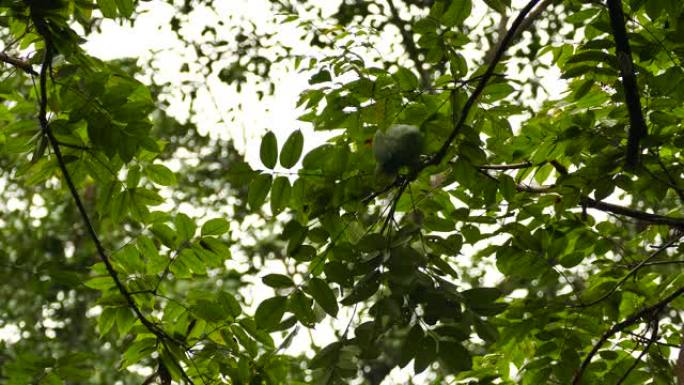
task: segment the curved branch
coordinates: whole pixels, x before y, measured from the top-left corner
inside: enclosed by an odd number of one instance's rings
[[[613,325],[610,329],[603,334],[583,361],[577,371],[572,381],[572,385],[579,385],[581,379],[587,367],[592,359],[601,347],[609,338],[640,321],[643,318],[649,316],[653,318],[657,316],[659,312],[663,310],[669,303],[675,300],[684,293],[684,287],[681,287],[662,300],[651,306],[645,308],[635,313],[623,321]]]
[[[601,302],[606,299],[618,290],[631,276],[635,274],[650,261],[678,241],[684,234],[680,233],[664,244],[642,261],[628,271],[629,272],[618,281],[610,290],[600,297],[595,300],[588,303],[583,303],[579,305],[569,306],[575,308],[582,308],[589,307]]]
[[[62,173],[68,188],[75,202],[90,237],[93,241],[96,247],[98,254],[103,262],[108,273],[113,280],[117,288],[137,317],[146,328],[159,337],[166,337],[166,334],[144,316],[132,297],[121,281],[110,260],[93,226],[89,216],[74,184],[63,157],[59,143],[49,126],[47,115],[47,73],[51,64],[52,56],[52,48],[46,40],[46,49],[45,56],[40,73],[40,103],[39,122],[43,133],[48,139],[56,157],[58,165]]]
[[[119,292],[124,298],[128,306],[134,313],[143,326],[165,344],[169,340],[186,347],[185,343],[169,335],[157,325],[145,317],[131,294],[120,279],[103,246],[82,201],[66,165],[59,142],[50,128],[47,116],[47,77],[52,64],[53,50],[49,35],[40,21],[36,19],[36,25],[45,42],[45,54],[39,76],[39,113],[38,118],[41,130],[47,139],[54,152],[58,166],[63,176],[69,191],[76,205],[90,237],[95,245],[98,255],[104,264],[108,274],[112,279]],[[181,367],[181,374],[188,383],[193,384],[192,381]]]
[[[507,32],[501,41],[501,44],[496,51],[494,56],[481,78],[473,92],[467,100],[449,136],[442,146],[424,166],[437,165],[444,159],[450,146],[458,134],[463,128],[468,117],[470,111],[485,88],[488,82],[494,74],[495,69],[509,45],[513,40],[520,26],[524,21],[529,12],[535,7],[540,0],[530,0],[520,12]]]

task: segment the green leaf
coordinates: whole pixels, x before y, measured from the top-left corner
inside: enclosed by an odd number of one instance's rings
[[[411,360],[415,358],[418,351],[418,345],[417,341],[421,341],[424,337],[424,332],[422,328],[419,323],[416,323],[409,331],[404,340],[401,349],[399,357],[398,365],[403,369]]]
[[[310,364],[310,369],[324,368],[328,368],[333,366],[338,360],[339,354],[341,349],[343,345],[341,342],[337,341],[328,345],[322,349],[311,359]]]
[[[278,153],[277,138],[273,132],[269,131],[264,136],[262,139],[260,149],[260,158],[262,163],[269,169],[273,169],[275,166],[277,161]]]
[[[196,225],[194,221],[190,217],[183,213],[179,213],[175,219],[175,224],[177,233],[181,241],[185,241],[190,239],[194,237],[196,229]]]
[[[154,190],[143,188],[137,188],[130,191],[133,198],[140,201],[143,205],[154,206],[164,203],[165,201],[158,193],[156,190]]]
[[[289,298],[288,305],[288,309],[294,314],[298,321],[307,326],[312,326],[315,322],[315,316],[312,307],[313,301],[309,298],[300,290],[296,290]]]
[[[269,330],[275,329],[278,325],[287,307],[287,297],[280,296],[276,296],[265,300],[260,303],[255,313],[255,320],[258,327],[262,329]]]
[[[201,235],[204,236],[221,235],[229,231],[230,225],[228,221],[222,218],[214,218],[209,220],[202,225],[201,231]]]
[[[574,63],[589,62],[595,62],[604,63],[608,64],[614,68],[618,68],[617,57],[602,51],[596,50],[588,50],[586,51],[581,51],[570,57],[566,62],[568,64]]]
[[[495,83],[487,86],[483,93],[483,98],[488,102],[493,102],[505,98],[516,90],[508,83]]]
[[[160,164],[153,164],[146,167],[145,170],[146,174],[151,181],[157,184],[165,186],[171,186],[176,184],[176,178],[174,173],[169,169],[165,166]]]
[[[156,349],[157,342],[156,338],[147,338],[135,341],[126,349],[123,355],[123,359],[121,364],[121,368],[126,368],[131,365],[135,364],[139,362],[144,358],[150,356]]]
[[[468,370],[472,367],[472,360],[468,351],[458,342],[446,340],[440,340],[439,345],[439,358],[444,367],[448,369],[453,374]]]
[[[324,280],[315,277],[310,279],[307,285],[307,291],[321,307],[327,313],[335,318],[339,310],[335,294]]]
[[[151,228],[152,233],[166,246],[173,249],[176,245],[176,240],[178,237],[177,233],[170,227],[163,223],[154,223]]]
[[[218,322],[223,321],[227,318],[224,312],[225,309],[219,304],[205,299],[199,299],[195,305],[193,305],[191,309],[194,315],[201,319],[211,322]]]
[[[472,5],[471,0],[455,0],[451,2],[449,7],[443,15],[441,16],[440,21],[445,25],[449,27],[458,26],[462,25],[465,20],[471,13]]]
[[[223,310],[229,314],[234,318],[239,316],[242,312],[240,304],[237,300],[233,295],[229,293],[221,290],[218,294],[218,303],[222,306]]]
[[[475,330],[479,337],[485,341],[492,343],[498,341],[499,335],[498,330],[490,323],[485,320],[475,318]]]
[[[48,372],[41,380],[38,385],[63,385],[64,383],[60,377],[54,372]]]
[[[559,260],[560,265],[566,268],[571,268],[576,266],[581,263],[585,256],[583,252],[575,251],[577,252],[572,252],[562,255]]]
[[[122,16],[127,18],[131,16],[134,10],[134,4],[133,0],[116,0],[116,3],[119,10]]]
[[[435,360],[437,356],[436,343],[433,337],[427,335],[420,340],[415,342],[417,346],[414,361],[414,372],[417,374],[422,372]]]
[[[248,194],[248,200],[249,206],[252,211],[258,210],[263,204],[267,196],[270,189],[272,180],[272,176],[268,174],[258,174],[253,180],[250,184]]]
[[[502,14],[506,12],[507,7],[511,6],[510,5],[510,0],[484,0],[484,1],[489,7]]]
[[[111,329],[115,322],[117,309],[110,307],[105,307],[98,318],[98,323],[99,335],[102,336],[106,335]]]
[[[84,283],[85,286],[94,289],[102,291],[115,287],[115,284],[112,278],[108,276],[104,276],[102,277],[95,277],[90,279]]]
[[[131,309],[127,307],[117,308],[116,315],[116,323],[119,334],[123,336],[132,328],[136,320],[136,318]]]
[[[168,262],[167,258],[160,255],[158,250],[153,241],[149,238],[145,236],[139,236],[137,243],[138,250],[146,261],[145,266],[147,274],[157,274],[162,272],[165,268]]]
[[[105,18],[114,18],[118,15],[117,10],[117,5],[115,1],[116,0],[97,0],[97,4],[100,10]]]
[[[280,156],[280,162],[283,167],[288,169],[293,167],[298,161],[301,156],[303,148],[304,138],[301,130],[296,130],[289,136],[284,145],[281,151]]]
[[[309,84],[316,84],[331,81],[332,79],[330,72],[328,70],[322,69],[317,73],[312,76],[309,81]]]
[[[341,304],[348,306],[369,298],[378,290],[380,281],[380,272],[377,270],[373,270],[365,276],[355,285],[350,294],[341,300]]]
[[[400,67],[392,76],[398,81],[399,87],[403,90],[415,90],[419,85],[418,79],[413,72],[408,69],[404,67]]]
[[[502,294],[501,290],[497,288],[477,287],[479,288],[475,288],[461,292],[465,300],[466,304],[482,304],[489,303],[493,302],[499,298]]]
[[[287,276],[280,274],[268,274],[262,278],[263,283],[270,287],[279,288],[294,287],[295,285],[291,278]]]
[[[137,248],[130,244],[128,244],[123,247],[112,254],[112,260],[117,263],[122,265],[124,269],[127,273],[132,274],[143,272],[145,269],[143,262]]]
[[[271,190],[271,210],[274,215],[278,214],[285,207],[289,201],[291,193],[291,188],[290,183],[287,177],[281,176],[277,176],[274,181]]]

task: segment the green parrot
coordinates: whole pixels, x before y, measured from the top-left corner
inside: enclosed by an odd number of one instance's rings
[[[413,170],[419,166],[419,157],[423,149],[423,136],[418,127],[412,125],[400,124],[391,125],[387,132],[376,131],[373,141],[373,152],[377,165],[377,169],[384,174],[391,175],[397,174],[402,167],[406,166]]]

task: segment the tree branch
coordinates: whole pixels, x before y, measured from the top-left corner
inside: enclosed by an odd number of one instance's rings
[[[649,213],[601,201],[588,197],[583,197],[579,199],[582,206],[602,211],[637,219],[654,224],[670,226],[684,231],[684,218],[678,218]],[[498,179],[485,172],[488,170],[507,170],[524,168],[538,166],[547,162],[545,162],[535,165],[528,162],[523,162],[507,165],[488,165],[476,166],[483,174],[498,182]],[[516,185],[516,191],[537,194],[552,192],[558,185],[543,185],[539,186],[520,184]],[[554,166],[558,173],[562,175],[567,175],[567,168],[556,161],[553,160],[548,163]]]
[[[636,367],[639,363],[643,357],[648,351],[653,344],[657,339],[658,337],[659,323],[657,319],[652,321],[652,331],[651,336],[646,342],[646,344],[639,355],[635,360],[633,364],[627,369],[623,375],[618,381],[616,385],[622,385],[629,375]]]
[[[635,313],[623,321],[613,325],[610,329],[603,334],[583,361],[575,374],[572,383],[574,385],[579,385],[584,372],[591,361],[603,344],[610,338],[616,334],[638,322],[643,318],[647,316],[654,318],[671,302],[675,300],[684,293],[684,287],[680,287],[680,288],[654,305],[645,308]]]
[[[50,129],[47,117],[47,73],[51,64],[52,54],[52,48],[46,40],[46,49],[45,58],[42,65],[40,73],[40,103],[39,122],[44,135],[46,135],[55,154],[58,165],[63,175],[68,188],[75,202],[90,237],[93,241],[100,257],[119,291],[143,325],[147,327],[152,333],[161,337],[163,336],[159,328],[145,317],[120,279],[104,249],[69,173],[62,155],[61,148],[58,141]]]
[[[677,218],[659,215],[636,210],[621,206],[600,201],[587,197],[586,197],[581,200],[582,204],[590,208],[625,216],[645,221],[650,223],[671,226],[680,229],[684,229],[684,218]]]
[[[33,69],[32,65],[26,61],[21,59],[10,56],[4,52],[0,52],[0,62],[3,62],[15,67],[30,75],[37,76],[40,74]]]
[[[524,31],[529,29],[533,24],[534,22],[548,6],[556,0],[543,0],[524,20],[520,25],[513,39],[513,41],[517,40]],[[489,62],[502,43],[505,31],[506,24],[508,21],[508,15],[503,14],[498,29],[498,41],[488,49],[484,57],[485,62]]]
[[[678,234],[669,241],[664,244],[642,261],[628,271],[629,272],[618,281],[610,290],[600,297],[595,300],[588,303],[583,303],[579,305],[570,306],[576,308],[584,308],[589,307],[601,302],[606,299],[618,290],[631,276],[635,274],[649,262],[653,260],[657,256],[678,241],[684,234],[678,231]]]
[[[528,161],[529,162],[524,162],[509,164],[496,164],[490,165],[488,164],[476,166],[478,169],[485,170],[509,170],[529,168],[535,166],[534,164]]]
[[[629,42],[625,25],[625,20],[622,5],[622,0],[607,0],[607,4],[613,36],[616,46],[616,54],[622,79],[625,97],[625,101],[628,111],[630,119],[625,166],[629,169],[633,169],[638,165],[640,155],[639,142],[647,133],[647,127],[641,109],[639,92]]]
[[[95,245],[98,254],[119,292],[142,325],[164,343],[168,341],[173,341],[185,347],[185,343],[169,335],[157,325],[145,317],[131,294],[120,279],[103,246],[82,201],[68,170],[58,141],[51,130],[47,116],[47,81],[48,73],[52,63],[53,48],[46,27],[41,28],[40,20],[36,20],[36,27],[43,37],[45,44],[45,54],[39,75],[40,94],[39,101],[39,114],[38,118],[42,133],[46,136],[54,152],[58,166],[63,176],[69,191],[76,205],[90,237]],[[193,383],[181,367],[181,372],[188,383]]]
[[[445,157],[449,148],[454,140],[465,124],[469,113],[494,73],[496,67],[502,58],[505,51],[509,46],[516,34],[519,27],[523,22],[528,14],[540,0],[530,0],[520,12],[516,18],[508,31],[504,36],[499,47],[473,92],[467,100],[457,121],[454,122],[454,126],[449,136],[442,146],[424,166],[425,167],[439,164]]]

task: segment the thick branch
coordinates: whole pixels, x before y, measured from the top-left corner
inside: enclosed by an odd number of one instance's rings
[[[645,221],[650,223],[657,224],[666,225],[682,229],[684,229],[684,218],[677,218],[659,215],[636,210],[621,206],[600,201],[595,200],[591,198],[586,197],[582,199],[582,203],[588,207],[603,211],[625,216]]]
[[[573,385],[578,385],[580,382],[585,370],[598,351],[605,342],[616,334],[640,321],[643,317],[649,317],[653,318],[657,316],[659,312],[667,306],[671,302],[675,300],[684,293],[684,287],[680,287],[680,288],[662,300],[655,304],[645,308],[635,313],[623,321],[613,325],[610,329],[603,334],[583,361],[575,375],[572,382]]]
[[[30,63],[21,59],[10,56],[4,52],[0,52],[0,62],[4,62],[17,68],[30,75],[38,76],[40,74],[34,70]]]
[[[629,42],[625,25],[625,20],[622,7],[622,0],[607,0],[611,26],[616,46],[616,52],[621,74],[625,97],[625,101],[628,111],[630,119],[630,125],[628,133],[628,137],[626,159],[626,167],[630,169],[634,169],[638,163],[640,151],[639,146],[639,142],[647,133],[646,124],[642,113],[638,88]]]
[[[468,117],[470,111],[485,88],[488,82],[494,74],[495,68],[500,61],[504,53],[514,38],[520,25],[522,24],[528,14],[540,0],[530,0],[525,7],[521,10],[508,31],[504,36],[499,47],[473,92],[467,100],[449,136],[442,146],[427,163],[426,166],[439,164],[445,157],[450,146],[458,134],[463,128]]]
[[[583,207],[592,208],[598,210],[628,217],[659,225],[665,225],[684,230],[684,218],[678,218],[649,213],[597,200],[587,197],[583,197],[579,200]],[[488,173],[487,170],[510,170],[538,166],[547,162],[545,162],[535,165],[528,162],[521,162],[521,163],[494,165],[486,165],[476,166],[479,171],[493,180],[497,182],[499,181]],[[537,194],[552,192],[557,186],[555,185],[543,185],[539,186],[522,184],[516,184],[516,191]],[[562,175],[567,175],[567,168],[554,160],[548,162]]]

